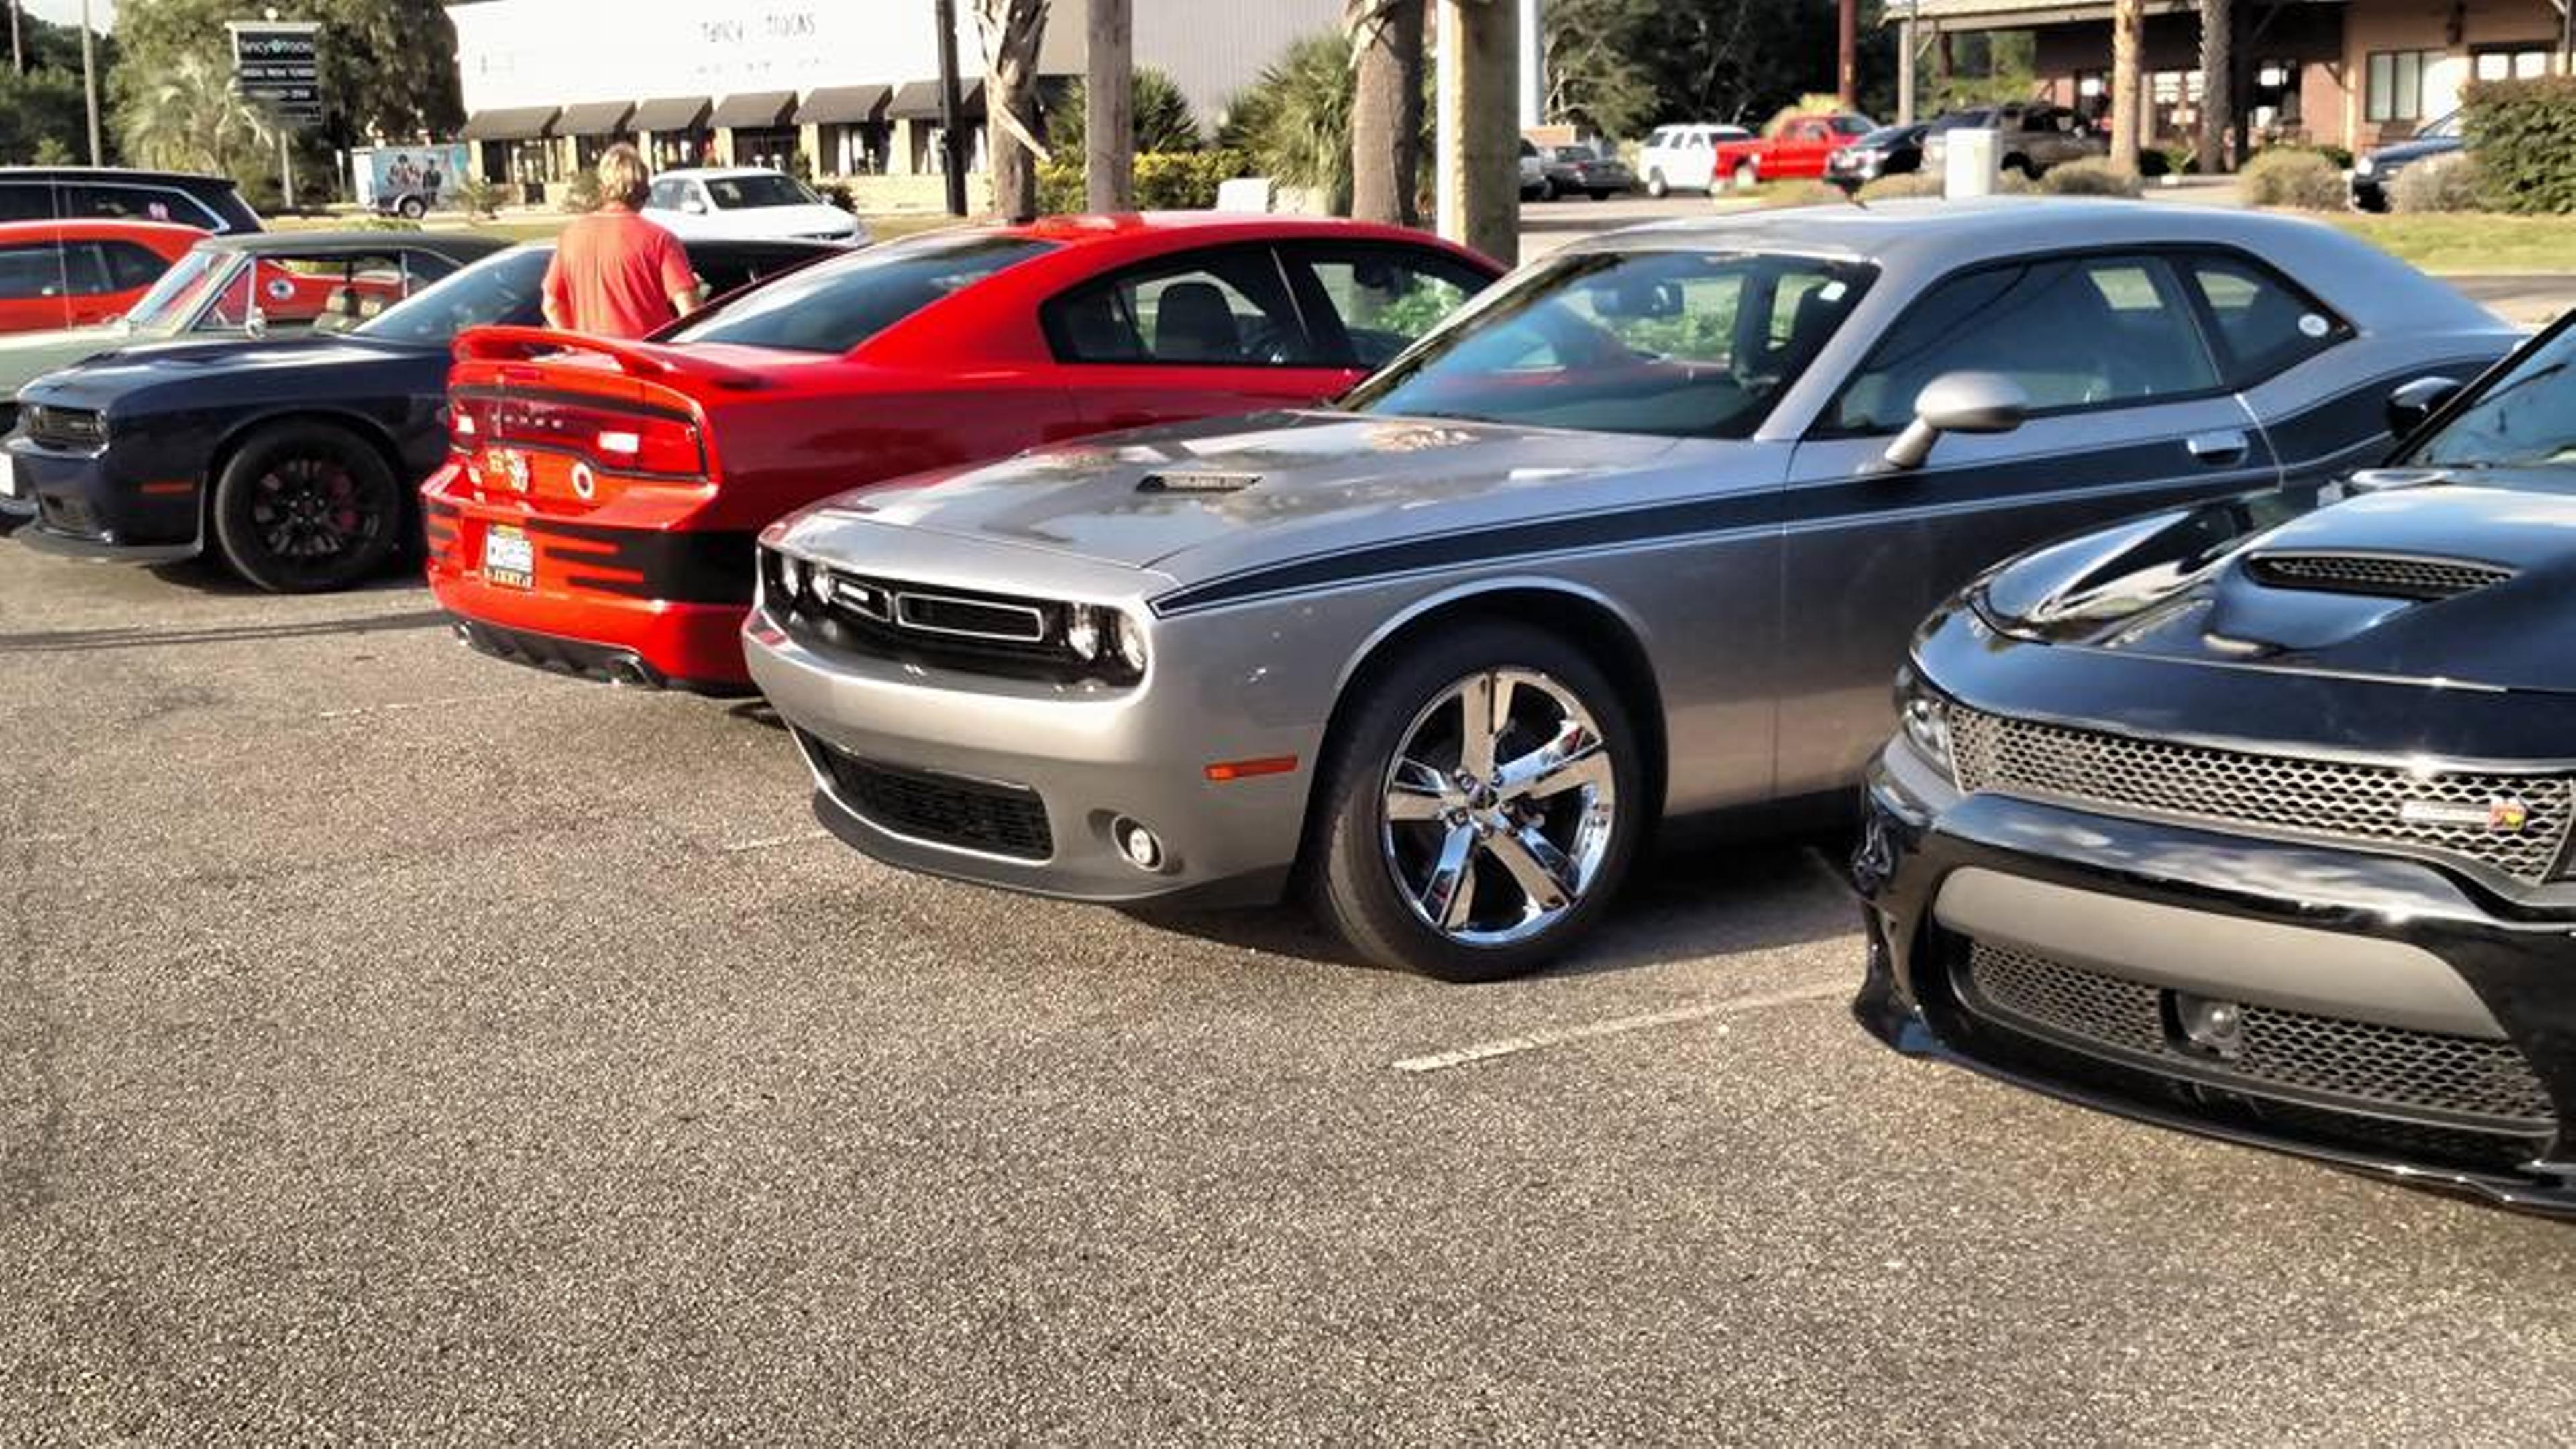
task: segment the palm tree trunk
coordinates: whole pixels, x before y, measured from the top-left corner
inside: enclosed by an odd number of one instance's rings
[[[2144,14],[2143,0],[2115,0],[2113,15],[2113,68],[2110,119],[2110,161],[2115,168],[2133,175],[2138,173],[2142,124],[2141,46]]]
[[[1363,220],[1410,226],[1420,223],[1418,203],[1423,64],[1424,0],[1346,0],[1345,21],[1352,43],[1355,84],[1351,129],[1354,216]]]
[[[1134,172],[1134,100],[1132,0],[1088,0],[1085,91],[1086,203],[1091,212],[1125,212],[1135,209]]]
[[[2232,169],[2232,133],[2235,93],[2232,42],[2233,13],[2231,0],[2200,0],[2200,68],[2203,79],[2199,131],[2199,170],[2205,174],[2219,174]]]
[[[1517,6],[1491,0],[1434,0],[1440,13],[1439,88],[1442,187],[1441,233],[1506,265],[1516,261],[1518,246],[1518,127],[1514,81],[1517,53]]]
[[[1038,135],[1035,88],[1037,59],[1048,14],[1048,0],[975,0],[975,12],[985,60],[989,166],[992,172],[995,212],[1005,221],[1022,222],[1034,219],[1037,210],[1036,163],[1048,154]]]

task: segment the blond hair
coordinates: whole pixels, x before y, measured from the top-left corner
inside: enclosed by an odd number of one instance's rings
[[[597,163],[596,173],[603,201],[615,202],[631,208],[639,207],[648,197],[650,189],[650,173],[647,164],[635,146],[629,143],[619,142],[608,148]]]

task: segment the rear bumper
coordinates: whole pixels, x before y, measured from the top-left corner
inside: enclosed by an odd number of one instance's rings
[[[1950,1061],[2044,1093],[2159,1124],[2548,1212],[2576,1213],[2576,1056],[2564,1049],[2576,1011],[2576,950],[2567,946],[2567,923],[2510,920],[2434,866],[2411,860],[2257,840],[1989,794],[1961,797],[1899,743],[1871,771],[1854,877],[1864,900],[1870,963],[1853,1012],[1872,1034],[1901,1051]],[[2162,1026],[2125,1041],[1987,999],[1974,963],[1981,947],[2023,952],[2033,939],[2044,970],[2075,967],[2052,981],[2108,983],[2160,1003]],[[2180,1004],[2196,996],[2292,1012],[2337,1034],[2316,1075],[2302,1079],[2193,1051],[2178,1027]],[[2509,1121],[2398,1099],[2374,1073],[2378,1059],[2345,1043],[2396,1036],[2411,1050],[2461,1042],[2457,1081],[2537,1080],[2537,1101]],[[2498,1034],[2521,1063],[2499,1061]]]
[[[438,604],[459,619],[461,637],[478,650],[515,663],[614,682],[722,694],[746,692],[751,687],[738,634],[752,596],[753,546],[749,533],[667,527],[640,528],[547,518],[530,510],[479,503],[449,491],[453,468],[442,468],[423,489],[428,581]],[[534,576],[527,588],[493,581],[483,569],[485,542],[495,526],[524,530],[534,550]]]

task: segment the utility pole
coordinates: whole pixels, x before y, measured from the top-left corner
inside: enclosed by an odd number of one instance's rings
[[[2144,13],[2144,0],[2113,0],[2113,68],[2110,113],[2111,134],[2109,159],[2113,167],[2132,176],[2140,174],[2142,81],[2141,54]]]
[[[1135,210],[1132,0],[1088,0],[1086,20],[1085,133],[1086,206],[1095,213],[1117,213]]]
[[[1918,37],[1920,0],[1909,0],[1906,16],[1900,30],[1897,126],[1909,126],[1914,123],[1917,107],[1917,70],[1920,41]]]
[[[1838,11],[1838,43],[1837,92],[1840,105],[1845,111],[1856,109],[1857,91],[1857,0],[1840,0]]]
[[[956,16],[954,0],[934,0],[939,72],[941,140],[947,209],[952,216],[967,216],[966,152],[960,114],[962,107],[956,38]]]
[[[11,50],[14,73],[21,75],[25,73],[25,62],[21,30],[22,20],[22,0],[9,0]]]
[[[104,166],[104,157],[95,69],[94,38],[90,18],[90,0],[82,0],[80,17],[82,69],[87,116],[87,133],[90,161],[93,166]]]

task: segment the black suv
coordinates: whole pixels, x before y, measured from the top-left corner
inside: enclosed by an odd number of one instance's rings
[[[114,218],[177,223],[216,233],[248,233],[263,230],[257,216],[241,198],[234,181],[224,177],[119,168],[61,167],[0,167],[0,222]]]

